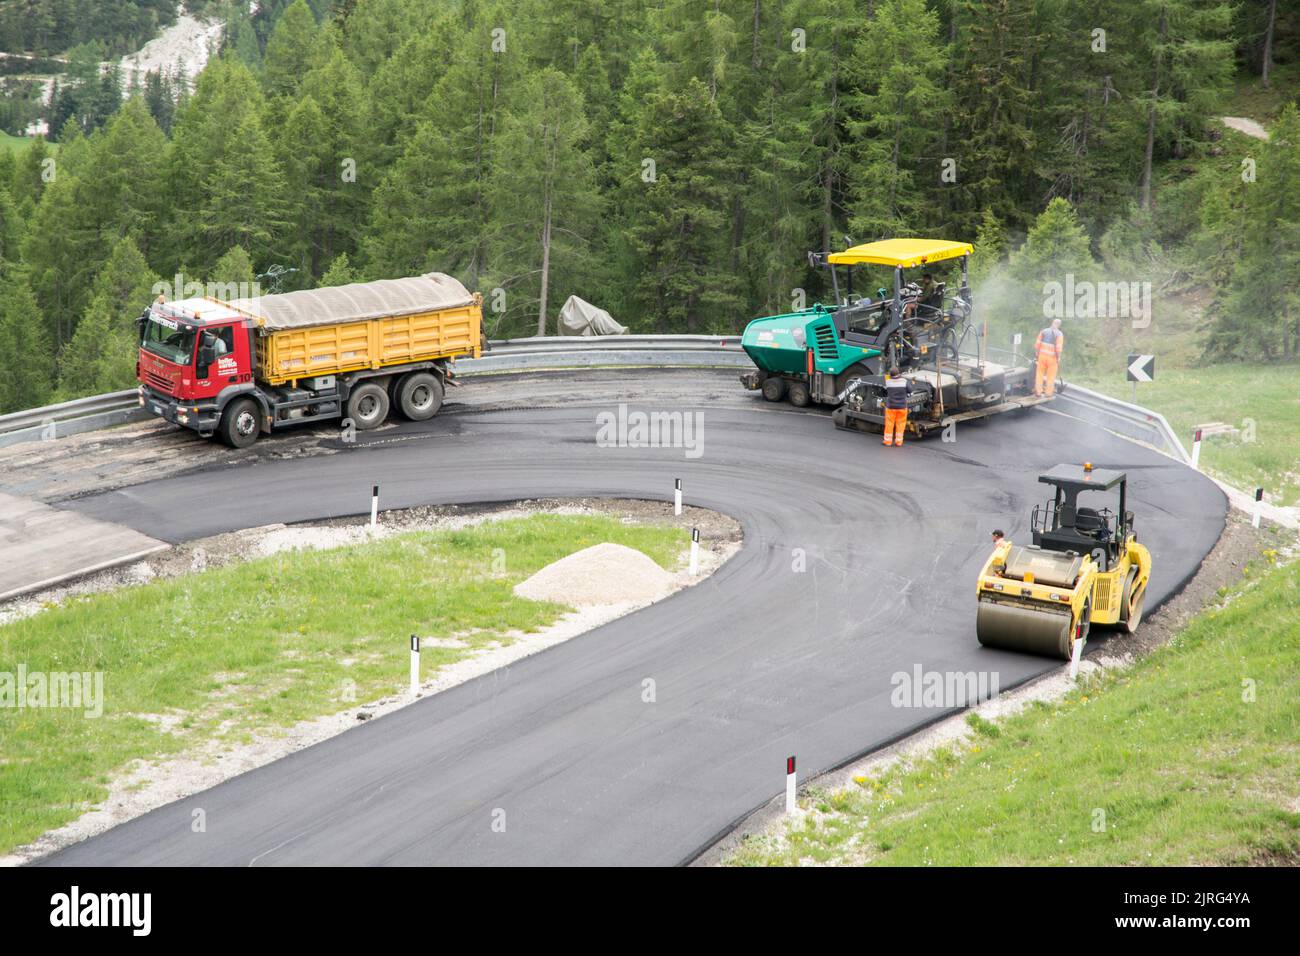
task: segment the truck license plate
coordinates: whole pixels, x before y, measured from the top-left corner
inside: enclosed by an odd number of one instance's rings
[[[161,406],[154,404],[153,406],[153,410],[155,414],[162,415],[163,412]]]

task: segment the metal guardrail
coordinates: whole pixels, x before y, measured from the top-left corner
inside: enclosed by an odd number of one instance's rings
[[[1065,381],[1051,406],[1052,410],[1071,416],[1149,445],[1185,464],[1191,465],[1190,455],[1164,416],[1157,412]],[[1013,352],[997,347],[989,346],[986,351],[992,360],[1009,365],[1032,365],[1032,356]]]
[[[72,435],[150,417],[139,407],[137,389],[128,389],[0,416],[0,447],[36,440]]]
[[[550,336],[494,341],[482,358],[462,360],[456,364],[458,374],[467,376],[511,371],[612,366],[748,367],[750,361],[740,346],[740,336],[678,335],[627,335],[602,337]],[[28,441],[73,435],[151,417],[138,404],[135,388],[0,416],[0,447]],[[1164,417],[1156,412],[1077,386],[1067,386],[1054,404],[1062,412],[1138,440],[1140,440],[1190,465],[1190,456]],[[1004,363],[1013,359],[1012,353],[989,347],[989,354]],[[1028,356],[1013,356],[1019,362],[1029,362]]]
[[[1190,455],[1164,416],[1155,411],[1114,398],[1077,385],[1068,385],[1059,394],[1054,404],[1057,410],[1130,438],[1139,440],[1189,465],[1191,461]]]

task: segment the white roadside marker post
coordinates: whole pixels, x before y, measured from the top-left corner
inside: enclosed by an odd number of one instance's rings
[[[1084,642],[1080,633],[1081,627],[1076,631],[1075,639],[1073,643],[1070,670],[1069,676],[1071,681],[1076,681]]]
[[[679,516],[682,514],[682,480],[679,478],[675,480],[674,505],[674,515]]]
[[[785,810],[788,815],[793,815],[796,811],[796,759],[794,755],[787,757],[786,791]]]
[[[379,484],[372,485],[372,496],[371,511],[370,526],[372,530],[377,528],[378,503],[379,495]]]
[[[698,528],[693,528],[690,556],[689,572],[691,576],[697,575],[699,570],[699,532]]]
[[[1195,470],[1199,470],[1199,461],[1202,438],[1202,430],[1198,428],[1194,433],[1194,437],[1191,460],[1191,465]]]
[[[420,684],[420,660],[419,639],[418,635],[412,634],[411,639],[410,678],[410,692],[413,697],[418,695]]]
[[[1260,487],[1255,490],[1255,502],[1252,517],[1252,527],[1256,529],[1260,527],[1264,488]]]

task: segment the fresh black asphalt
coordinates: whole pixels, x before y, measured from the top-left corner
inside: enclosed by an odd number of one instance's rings
[[[1127,470],[1139,537],[1155,555],[1148,611],[1176,592],[1212,547],[1225,524],[1226,498],[1207,478],[1164,456],[1048,410],[1032,409],[958,427],[957,442],[926,441],[885,449],[877,437],[835,430],[827,418],[779,406],[643,405],[642,410],[703,412],[703,453],[689,459],[681,448],[598,447],[596,416],[620,398],[565,407],[474,411],[369,434],[332,454],[200,471],[75,500],[67,506],[175,542],[263,524],[368,514],[371,485],[380,483],[383,508],[587,495],[672,500],[673,478],[683,478],[686,502],[732,514],[744,527],[743,549],[705,582],[615,622],[158,810],[46,858],[45,863],[89,865],[496,864],[673,864],[686,862],[738,819],[782,790],[786,755],[797,753],[801,778],[835,767],[941,716],[945,709],[892,707],[890,677],[901,670],[996,672],[1003,690],[1060,665],[1058,661],[980,648],[974,636],[974,581],[995,526],[1026,542],[1030,508],[1049,496],[1035,476],[1061,461],[1082,461]],[[206,833],[191,832],[195,808],[206,813]],[[645,680],[654,680],[656,702],[642,702]]]

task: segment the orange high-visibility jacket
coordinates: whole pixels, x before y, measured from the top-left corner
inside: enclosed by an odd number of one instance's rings
[[[1049,327],[1042,330],[1038,333],[1035,348],[1036,356],[1042,357],[1045,352],[1059,360],[1063,352],[1064,336],[1061,331]]]

